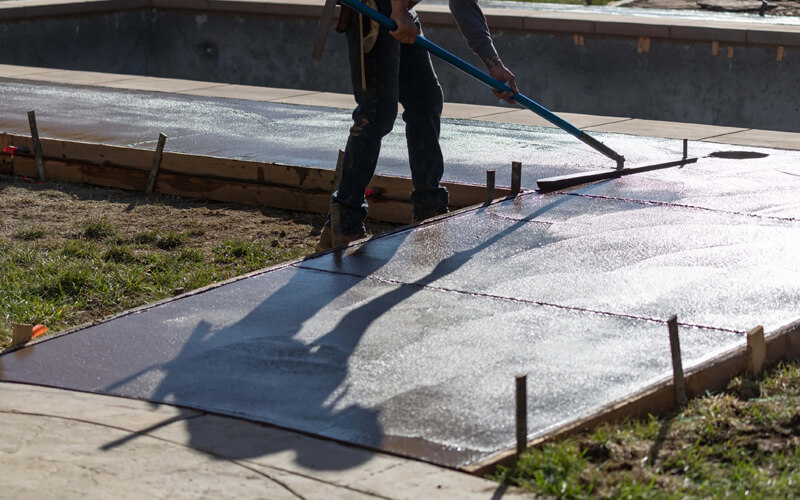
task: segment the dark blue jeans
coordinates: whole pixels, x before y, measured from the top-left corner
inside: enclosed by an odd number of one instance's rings
[[[357,106],[353,113],[353,123],[344,154],[339,188],[333,195],[333,201],[340,205],[342,234],[356,234],[364,231],[363,222],[367,214],[367,204],[364,193],[375,172],[382,138],[392,130],[397,114],[398,102],[402,103],[413,188],[411,195],[414,218],[421,219],[446,211],[448,203],[448,191],[439,184],[443,173],[443,160],[439,142],[440,123],[443,101],[442,90],[432,66],[429,54],[422,47],[400,43],[391,36],[386,28],[381,27],[374,48],[364,56],[367,90],[362,90],[358,14],[354,12],[347,34],[352,83]],[[377,0],[378,10],[388,16],[391,12],[390,0]],[[415,23],[420,26],[416,14],[412,11]],[[369,19],[364,17],[364,27],[368,25]]]

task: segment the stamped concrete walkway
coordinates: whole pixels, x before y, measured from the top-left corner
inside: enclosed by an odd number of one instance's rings
[[[685,367],[692,366],[712,354],[742,344],[744,332],[759,323],[770,329],[798,318],[800,271],[795,255],[800,238],[800,152],[748,147],[753,156],[744,160],[719,157],[731,147],[693,141],[690,151],[704,156],[696,165],[652,172],[548,195],[533,193],[455,214],[357,245],[345,252],[321,255],[124,315],[111,321],[46,340],[0,357],[0,379],[124,396],[154,402],[151,412],[146,403],[2,383],[4,410],[24,430],[27,413],[40,421],[68,415],[75,426],[62,445],[84,450],[75,470],[110,453],[129,453],[125,447],[150,445],[138,435],[189,445],[176,451],[201,468],[209,466],[209,457],[224,457],[234,479],[246,467],[277,490],[347,487],[386,497],[405,496],[409,484],[435,492],[459,483],[464,476],[414,463],[382,464],[375,482],[400,489],[371,490],[364,467],[387,456],[288,433],[272,438],[275,428],[218,416],[225,414],[458,467],[484,458],[513,445],[513,375],[531,372],[529,411],[532,438],[668,375],[669,349],[664,321],[672,312],[680,315]],[[467,156],[471,144],[502,144],[490,153],[537,144],[538,171],[546,175],[596,169],[595,158],[571,146],[566,158],[557,131],[451,120],[445,127],[464,127],[455,147],[444,137],[445,149]],[[628,148],[622,153],[636,160],[677,154],[676,141],[607,134],[602,139]],[[101,420],[108,406],[146,415],[140,425],[106,424],[118,429],[84,440],[81,425]],[[270,436],[263,441],[246,436],[244,450],[221,449],[214,422],[228,422],[238,436],[255,429]],[[8,443],[18,469],[24,441],[44,443],[52,429],[39,423],[35,437],[20,429]],[[477,479],[465,477],[464,491],[487,497],[504,493]],[[87,404],[74,410],[55,402],[65,395]],[[465,160],[454,176],[483,174]],[[389,141],[384,153],[398,162],[402,152]],[[3,128],[18,126],[7,112],[1,118]],[[397,466],[403,486],[386,478]],[[321,449],[331,460],[316,461]],[[252,463],[274,465],[268,472]]]
[[[166,405],[155,405],[135,400],[18,384],[0,383],[0,498],[17,500],[50,498],[123,499],[161,498],[168,499],[226,498],[249,499],[314,499],[521,498],[521,492],[480,478],[430,465],[343,445],[252,422]]]

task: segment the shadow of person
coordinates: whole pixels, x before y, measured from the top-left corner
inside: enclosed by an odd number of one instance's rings
[[[338,460],[321,460],[319,450],[267,431],[234,434],[230,439],[206,418],[197,418],[193,409],[242,418],[379,450],[385,435],[378,409],[363,405],[356,394],[350,394],[350,359],[373,323],[435,281],[453,273],[477,255],[564,200],[540,208],[468,249],[454,252],[445,248],[445,255],[426,276],[409,283],[366,280],[390,261],[412,231],[399,232],[382,242],[367,243],[340,258],[357,260],[357,274],[331,270],[319,270],[296,263],[255,277],[229,284],[213,293],[195,295],[207,309],[175,356],[163,363],[143,369],[106,387],[103,392],[122,392],[127,384],[137,383],[148,401],[188,408],[183,416],[191,447],[231,459],[253,458],[294,449],[297,463],[310,468],[340,470],[354,467],[370,458],[368,453],[350,453]],[[226,324],[223,318],[231,308],[249,311]],[[446,220],[422,229],[441,231]],[[422,242],[417,249],[411,244],[411,253],[428,251]],[[118,446],[130,437],[106,446]],[[370,250],[370,245],[380,245],[380,250]],[[165,425],[175,421],[174,416]]]
[[[197,419],[197,410],[237,417],[379,449],[383,434],[378,411],[356,403],[342,404],[348,393],[349,358],[361,340],[361,334],[345,335],[323,345],[311,341],[321,333],[312,318],[326,315],[327,311],[336,310],[349,292],[393,257],[394,249],[365,262],[364,276],[343,275],[304,268],[295,264],[261,275],[265,280],[249,279],[233,283],[234,297],[207,302],[208,310],[189,334],[180,340],[183,344],[177,354],[164,363],[148,366],[103,388],[101,392],[120,393],[136,392],[152,403],[166,403],[187,409],[178,415],[106,445],[103,449],[111,449],[147,433],[181,420],[185,422],[191,447],[217,455],[220,445],[218,433],[205,419]],[[335,461],[321,459],[316,452],[291,440],[275,439],[276,434],[263,427],[258,433],[251,424],[246,438],[224,444],[226,459],[246,459],[275,453],[294,446],[297,463],[308,467],[340,470],[353,467],[369,459],[368,453],[347,453]],[[230,324],[215,320],[215,308],[249,308],[255,304],[248,312]],[[406,236],[402,232],[395,240],[398,247]],[[274,281],[265,275],[279,273]]]

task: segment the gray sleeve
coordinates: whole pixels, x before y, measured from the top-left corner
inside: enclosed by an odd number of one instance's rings
[[[482,60],[498,54],[493,44],[486,20],[476,0],[449,0],[449,8],[457,24],[469,46]]]

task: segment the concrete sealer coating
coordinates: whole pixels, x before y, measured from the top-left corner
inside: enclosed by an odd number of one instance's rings
[[[800,241],[799,222],[580,196],[531,194],[368,242],[342,256],[324,255],[49,340],[0,357],[0,378],[124,396],[235,415],[452,466],[468,465],[514,444],[513,375],[529,372],[529,435],[536,436],[668,375],[671,366],[665,319],[674,312],[680,316],[684,366],[690,367],[712,354],[744,342],[743,333],[758,322],[781,323],[796,318],[800,272],[791,251]]]
[[[79,87],[16,81],[0,79],[0,99],[4,103],[0,113],[0,131],[29,135],[27,111],[36,109],[40,136],[154,149],[160,132],[168,136],[165,150],[169,151],[334,169],[338,149],[344,148],[352,121],[350,111],[264,102],[112,89]],[[523,162],[522,187],[536,188],[536,178],[615,167],[614,163],[561,130],[521,125],[489,123],[471,120],[445,120],[441,131],[441,142],[446,164],[445,181],[485,183],[485,169],[496,169],[498,185],[510,185],[511,161]],[[620,134],[590,132],[594,136],[625,156],[628,167],[676,160],[682,152],[681,140],[635,137]],[[377,172],[388,175],[409,176],[403,121],[398,118],[393,131],[383,140]],[[720,150],[737,149],[742,147],[692,141],[689,146],[689,155],[703,157]],[[767,162],[774,166],[795,164],[797,153],[760,148],[748,148],[770,154]],[[731,162],[714,164],[742,167],[751,163]],[[752,163],[757,167],[765,160]]]
[[[760,322],[769,328],[798,318],[800,271],[795,256],[800,237],[800,153],[759,149],[770,156],[758,159],[703,158],[696,165],[642,174],[548,195],[531,193],[373,240],[340,254],[324,254],[39,343],[0,357],[0,379],[131,397],[238,416],[451,466],[471,464],[514,445],[514,375],[528,372],[530,438],[539,435],[670,375],[670,355],[665,319],[678,313],[685,369],[744,341],[744,332]],[[293,137],[292,130],[325,123],[316,139],[346,135],[346,117],[309,108],[127,92],[107,118],[108,139],[132,143],[167,125],[173,127],[173,145],[197,152],[268,157],[274,153],[319,163],[332,145]],[[513,154],[549,175],[598,169],[597,156],[558,131],[449,121],[444,154],[459,159],[447,172],[458,180],[479,180],[483,160]],[[74,127],[77,140],[97,129],[97,111],[69,99],[97,99],[105,90],[31,88],[60,95],[54,128],[64,133]],[[609,135],[604,138],[637,160],[674,159],[673,141]],[[383,168],[400,168],[403,147],[390,137],[384,149]],[[694,143],[690,153],[712,153],[719,145]],[[171,112],[165,119],[152,115],[165,107]],[[21,100],[14,105],[23,109],[32,101]]]

